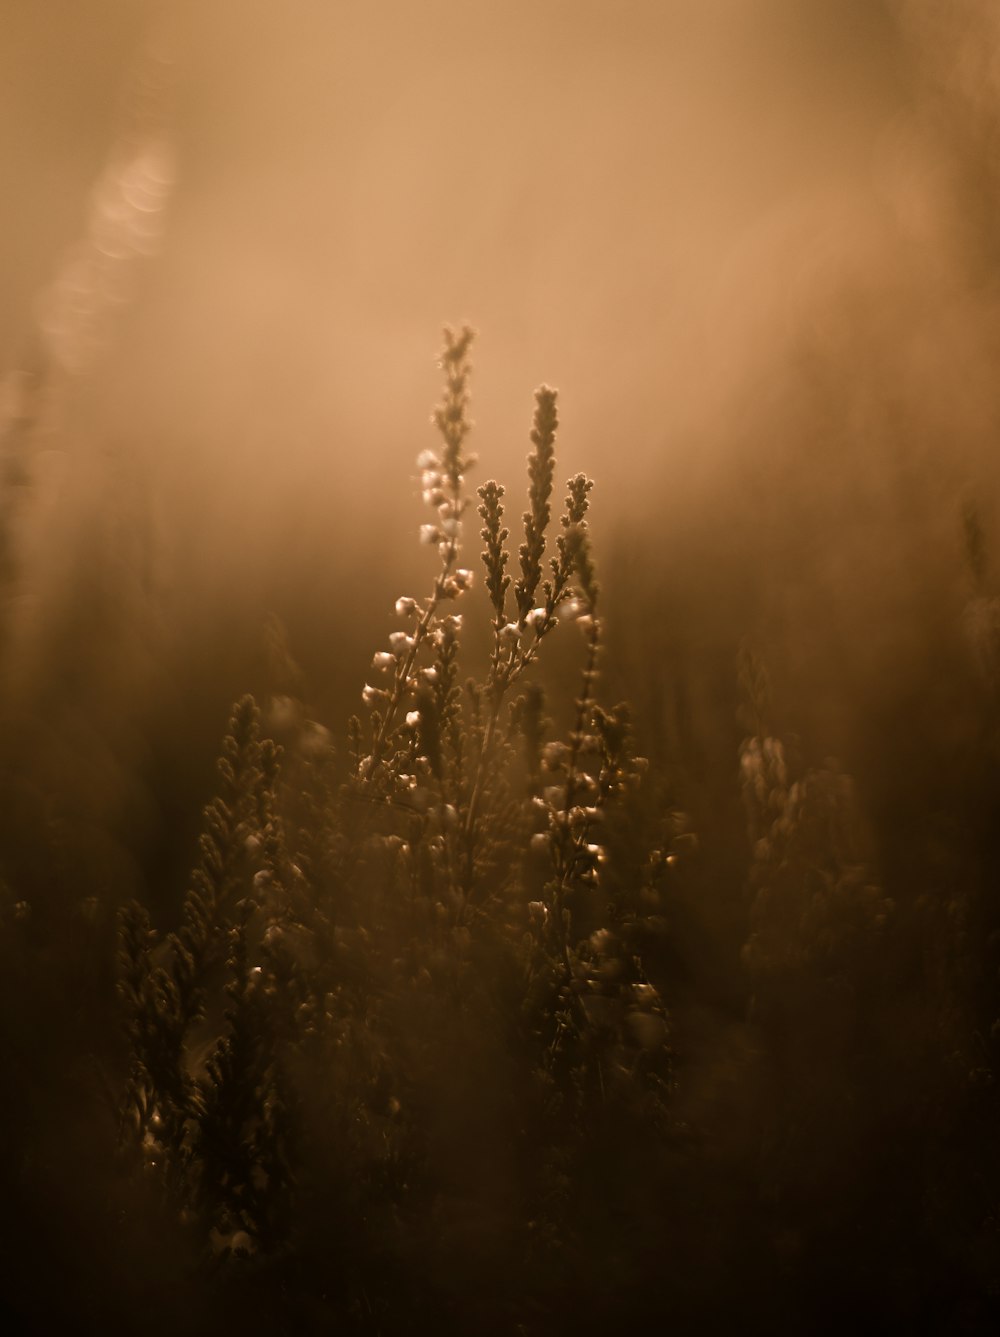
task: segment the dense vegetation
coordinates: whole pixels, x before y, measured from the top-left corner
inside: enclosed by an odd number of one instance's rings
[[[664,746],[647,701],[641,718],[611,697],[614,603],[598,586],[589,521],[592,481],[579,474],[557,489],[557,394],[536,392],[525,514],[514,523],[505,489],[491,479],[469,495],[469,330],[446,335],[436,446],[420,454],[429,590],[402,594],[350,720],[319,722],[281,623],[267,626],[267,667],[233,708],[196,846],[187,838],[200,798],[174,783],[175,833],[122,853],[138,802],[121,801],[116,842],[66,818],[38,751],[107,768],[120,722],[87,667],[65,657],[87,616],[127,595],[84,589],[38,687],[35,723],[7,706],[3,824],[4,1300],[22,1331],[583,1333],[651,1320],[677,1331],[993,1331],[1000,1292],[998,769],[1000,621],[983,528],[973,508],[963,517],[969,590],[959,740],[936,770],[933,809],[867,813],[849,774],[778,729],[765,656],[747,639],[731,664],[732,764],[728,776],[691,779],[686,758]],[[108,737],[71,736],[59,701],[91,699]],[[650,591],[617,583],[621,625],[648,617]],[[668,691],[653,648],[640,691]],[[185,892],[162,872],[193,861]]]

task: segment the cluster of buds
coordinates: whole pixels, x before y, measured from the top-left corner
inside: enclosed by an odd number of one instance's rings
[[[474,579],[472,571],[466,568],[459,568],[444,577],[441,583],[441,594],[443,598],[454,599],[471,588]]]
[[[645,977],[636,958],[629,953],[618,936],[606,929],[599,929],[573,953],[569,991],[575,995],[588,1028],[618,1055],[618,1062],[608,1062],[606,1070],[609,1075],[634,1071],[634,1051],[664,1051],[668,1040],[667,1016],[660,993]]]
[[[419,665],[416,661],[417,651],[422,646],[437,649],[456,638],[461,629],[462,619],[460,614],[449,614],[435,619],[410,631],[398,630],[391,632],[388,638],[389,649],[377,651],[372,658],[371,667],[378,674],[391,676],[391,688],[366,682],[362,694],[363,703],[370,708],[393,699],[395,693],[415,692],[422,684],[433,686],[439,679],[439,671],[435,665]],[[413,620],[420,609],[415,600],[406,597],[396,600],[397,615]],[[453,597],[467,588],[472,573],[459,569],[448,579],[455,585]]]
[[[437,547],[441,565],[430,596],[422,603],[407,595],[396,600],[396,614],[410,625],[390,633],[389,646],[373,655],[372,667],[383,680],[366,683],[362,695],[363,703],[372,713],[372,746],[366,772],[358,771],[359,779],[382,783],[397,769],[400,758],[393,755],[400,741],[408,755],[415,755],[421,729],[419,712],[413,708],[420,691],[446,692],[441,669],[446,647],[456,638],[461,619],[437,614],[442,601],[453,601],[472,587],[473,572],[457,565],[466,500],[463,496],[464,473],[473,461],[463,453],[463,442],[472,425],[467,415],[468,351],[473,333],[465,328],[459,335],[447,329],[442,364],[446,374],[445,395],[432,418],[443,440],[438,450],[423,450],[417,458],[423,501],[436,511],[435,519],[420,526],[421,542]],[[418,663],[423,648],[436,650],[435,663]]]
[[[421,525],[420,538],[422,543],[440,546],[442,557],[447,556],[460,538],[462,526],[461,518],[466,505],[459,494],[464,480],[460,473],[450,480],[442,471],[442,462],[434,452],[426,450],[418,458],[418,465],[421,469],[421,486],[423,501],[437,511],[436,521]]]
[[[551,858],[563,884],[596,885],[599,881],[599,869],[607,860],[606,848],[594,839],[595,828],[599,827],[605,817],[600,802],[600,787],[597,778],[578,767],[579,753],[562,741],[549,741],[541,751],[542,778],[548,781],[530,803],[534,822],[537,828],[530,840],[530,848],[537,854]]]
[[[428,639],[431,645],[438,649],[456,642],[462,628],[462,614],[448,614],[437,619],[429,634]]]
[[[648,759],[633,754],[631,718],[627,704],[621,703],[608,711],[595,704],[592,709],[592,723],[595,733],[591,742],[599,757],[598,785],[602,803],[609,803],[637,789],[648,769]]]
[[[430,805],[429,781],[440,772],[440,718],[442,697],[447,691],[448,670],[457,652],[457,639],[463,622],[460,614],[435,615],[436,600],[422,610],[416,600],[405,595],[396,601],[396,615],[410,623],[409,628],[391,632],[387,650],[376,651],[371,666],[383,681],[366,684],[361,697],[373,714],[377,741],[371,755],[360,758],[356,776],[365,783],[377,780],[384,797],[402,801],[410,808],[426,812]],[[461,585],[464,573],[458,570],[452,577]],[[392,719],[392,727],[378,732],[384,721]],[[377,744],[382,739],[390,746],[380,749]],[[426,662],[425,652],[434,656],[431,663]]]
[[[426,449],[417,457],[417,466],[421,471],[421,484],[423,500],[426,505],[437,507],[446,503],[445,480],[441,472],[441,461],[434,451]]]
[[[515,655],[522,643],[521,637],[527,632],[533,633],[535,641],[541,637],[550,624],[554,626],[556,619],[541,607],[529,610],[522,622],[507,622],[497,629],[498,643],[502,650]]]
[[[767,840],[775,824],[785,816],[789,805],[790,792],[788,771],[783,744],[780,739],[772,737],[752,737],[745,741],[740,751],[740,779],[751,839],[759,857],[765,857]]]

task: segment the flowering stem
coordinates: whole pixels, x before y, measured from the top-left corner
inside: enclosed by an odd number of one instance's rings
[[[388,701],[373,736],[369,776],[374,778],[383,760],[405,696],[413,687],[413,671],[420,650],[432,628],[441,603],[465,588],[457,580],[456,567],[459,554],[462,517],[468,504],[463,495],[464,471],[472,461],[462,455],[462,444],[471,427],[466,411],[468,402],[467,385],[470,369],[467,353],[474,333],[467,326],[457,335],[448,328],[445,332],[445,347],[441,362],[446,374],[445,394],[432,419],[444,440],[440,460],[429,451],[424,464],[424,500],[437,505],[440,524],[424,526],[430,542],[437,541],[441,565],[434,586],[407,646],[397,663]]]
[[[573,729],[569,736],[569,754],[566,765],[566,785],[559,822],[563,838],[557,847],[556,860],[556,879],[553,889],[553,914],[563,951],[567,949],[566,930],[563,914],[563,895],[569,885],[579,852],[587,842],[591,824],[586,820],[577,831],[572,830],[571,817],[577,795],[579,757],[586,734],[588,716],[594,704],[594,685],[598,677],[597,663],[600,646],[600,623],[591,612],[587,629],[587,657],[582,677],[581,692],[576,701],[576,715]]]

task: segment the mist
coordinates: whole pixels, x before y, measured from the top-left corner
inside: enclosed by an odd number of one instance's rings
[[[200,585],[322,581],[322,606],[346,599],[337,570],[352,547],[370,564],[406,551],[413,510],[412,467],[434,377],[428,351],[442,322],[469,319],[480,331],[475,407],[483,475],[508,476],[522,461],[532,389],[543,380],[560,388],[563,434],[576,466],[597,476],[603,525],[655,529],[664,563],[691,563],[688,543],[741,523],[739,567],[756,529],[807,530],[816,546],[884,548],[901,477],[945,473],[950,494],[981,481],[991,416],[988,177],[976,140],[989,133],[989,73],[960,70],[967,34],[954,19],[931,38],[925,7],[716,3],[618,6],[465,6],[460,23],[447,6],[300,6],[279,16],[268,5],[69,8],[58,26],[10,5],[15,40],[7,44],[8,196],[3,344],[12,369],[54,338],[37,328],[39,296],[87,233],[89,211],[116,142],[148,131],[171,155],[155,255],[110,266],[98,282],[132,289],[74,340],[103,347],[56,353],[88,368],[66,386],[50,446],[73,459],[111,449],[142,474],[162,516],[163,545],[183,548]],[[748,486],[784,511],[746,522]],[[795,586],[761,569],[758,582]],[[375,480],[397,478],[375,501]]]
[[[511,0],[507,5],[238,0],[0,0],[0,330],[3,620],[0,653],[1,874],[10,1083],[27,1093],[11,1118],[10,1216],[73,1276],[59,1318],[126,1332],[160,1304],[165,1327],[189,1305],[205,1329],[240,1325],[243,1281],[279,1331],[587,1331],[651,1316],[692,1332],[742,1319],[755,1331],[834,1331],[876,1320],[888,1331],[987,1331],[996,1317],[996,1044],[997,593],[1000,282],[997,19],[985,0]],[[390,819],[356,866],[336,796],[371,781],[347,731],[401,595],[423,598],[448,555],[448,529],[421,547],[440,372],[441,328],[473,327],[469,493],[489,478],[504,482],[514,577],[537,387],[559,389],[553,528],[571,475],[593,479],[586,529],[599,576],[602,699],[631,701],[630,737],[650,767],[644,788],[623,760],[600,894],[561,884],[553,901],[529,855],[512,911],[489,863],[481,907],[434,892],[427,921],[396,918]],[[305,1165],[321,1185],[284,1230],[204,1196],[177,1200],[121,1150],[142,1026],[121,1016],[124,905],[141,903],[162,935],[183,928],[230,705],[251,691],[284,755],[283,783],[254,799],[268,876],[285,886],[299,1002],[343,1026],[334,1052],[285,1030]],[[528,1030],[500,1021],[518,971],[499,944],[509,926],[609,981],[607,926],[671,1036],[669,1137],[637,1096],[617,1123],[601,1079],[599,1114],[559,1146],[518,1064]],[[496,693],[496,654],[473,508],[461,558],[469,670]],[[539,659],[552,727],[582,738],[579,637],[560,627]],[[420,1200],[323,1147],[325,1116],[351,1142],[353,1087]],[[135,1140],[169,1180],[203,1153],[169,1148],[167,1102],[151,1067]],[[24,1331],[43,1331],[56,1312],[25,1268],[9,1299]],[[390,972],[431,942],[443,993],[412,995]],[[343,1205],[332,1235],[351,1256],[321,1286],[324,1191]],[[447,809],[472,842],[481,786],[450,802],[426,828],[448,846]],[[276,910],[257,907],[239,928],[268,971]],[[186,1080],[211,1093],[203,1036],[186,1035]],[[406,1090],[422,1113],[419,1136],[384,1111]],[[493,735],[471,708],[470,741],[485,768]],[[606,1309],[583,1279],[607,1265]],[[477,982],[456,1011],[460,958]],[[375,768],[386,723],[377,717],[366,760]],[[225,1028],[207,985],[202,1025]],[[665,1299],[655,1276],[675,1249]],[[89,1146],[99,1166],[72,1183]],[[125,1216],[149,1236],[123,1243]]]

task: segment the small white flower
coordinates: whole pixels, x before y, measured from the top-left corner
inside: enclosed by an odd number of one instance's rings
[[[433,524],[424,524],[420,526],[419,535],[421,543],[431,545],[440,542],[441,534],[437,526]]]
[[[454,580],[458,588],[463,591],[471,587],[474,580],[474,576],[471,570],[464,568],[459,568],[454,573]]]
[[[417,602],[413,597],[405,596],[397,599],[395,606],[395,611],[398,617],[413,616],[417,610]]]
[[[537,633],[547,620],[548,614],[544,608],[536,607],[528,612],[524,619],[525,625],[532,629]]]
[[[510,622],[501,628],[499,635],[499,639],[502,645],[509,647],[518,643],[520,632],[517,623]]]
[[[407,727],[415,729],[419,727],[421,717],[419,710],[414,710],[406,713],[405,722]]]
[[[439,677],[439,673],[436,667],[432,666],[423,669],[421,672],[421,677],[427,684],[432,685],[437,684]]]
[[[386,694],[383,690],[369,684],[365,684],[362,694],[363,703],[370,707],[376,704],[379,699],[384,697]]]
[[[389,639],[390,646],[394,656],[400,657],[409,651],[414,646],[414,638],[403,631],[397,631],[390,634]]]
[[[373,658],[372,665],[376,670],[385,670],[394,667],[396,661],[395,657],[391,652],[381,651],[375,654]]]
[[[419,454],[416,461],[417,467],[423,470],[434,469],[439,467],[440,463],[434,451],[427,449]]]
[[[547,833],[541,832],[532,835],[530,843],[530,847],[533,853],[540,854],[547,853],[550,847],[550,838]]]

